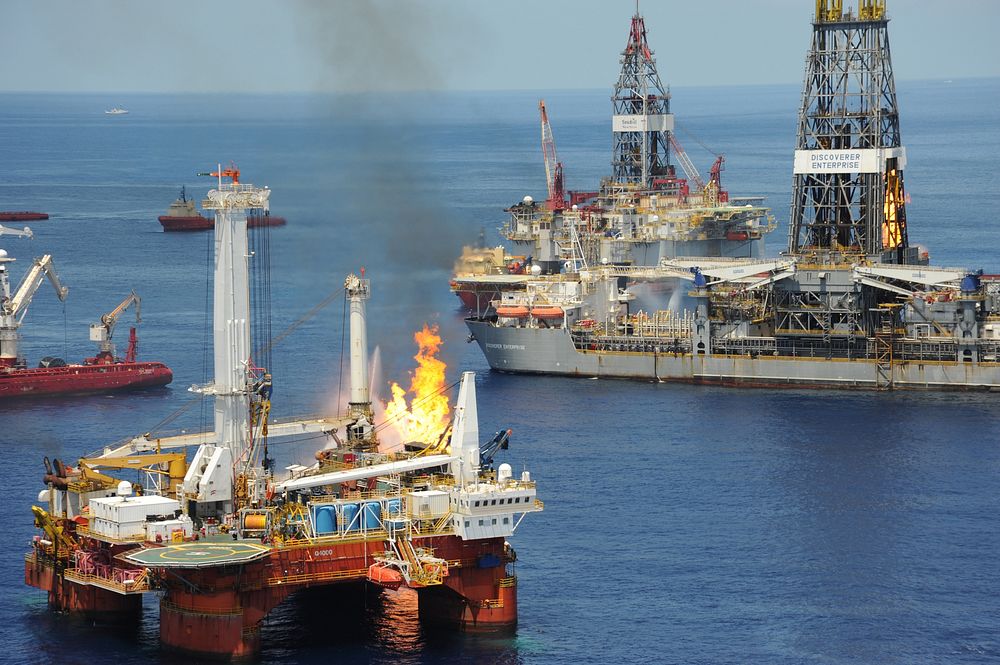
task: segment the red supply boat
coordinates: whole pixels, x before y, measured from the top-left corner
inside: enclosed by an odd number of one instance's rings
[[[0,213],[0,221],[36,221],[49,219],[49,215],[46,213],[27,211],[4,211]]]
[[[45,356],[36,368],[28,368],[24,359],[18,355],[19,328],[35,291],[46,276],[53,285],[60,300],[64,300],[69,290],[60,283],[54,270],[51,257],[46,255],[36,261],[15,292],[11,294],[6,265],[13,261],[4,250],[0,250],[0,365],[0,401],[10,398],[49,395],[101,393],[166,385],[172,381],[172,371],[162,362],[136,362],[138,344],[135,328],[131,329],[128,349],[124,358],[117,358],[111,338],[119,314],[135,303],[138,321],[140,300],[134,292],[114,310],[102,317],[101,323],[91,325],[91,339],[100,343],[99,353],[80,364],[68,364],[60,358]],[[0,227],[0,234],[30,235],[30,231],[16,231]]]
[[[194,231],[212,230],[214,226],[214,219],[201,215],[198,211],[194,201],[186,198],[186,192],[183,186],[179,198],[170,205],[166,214],[157,218],[165,232]],[[266,212],[262,214],[251,213],[247,217],[248,227],[281,226],[287,223],[285,218],[271,215]]]

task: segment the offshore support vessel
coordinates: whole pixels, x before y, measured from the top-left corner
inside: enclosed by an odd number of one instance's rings
[[[517,580],[513,573],[514,553],[507,541],[526,514],[543,509],[527,471],[515,479],[508,463],[492,469],[493,455],[506,445],[506,432],[480,447],[473,373],[464,373],[450,432],[415,453],[379,454],[368,389],[365,311],[370,281],[352,274],[344,285],[350,308],[351,393],[345,418],[270,423],[271,376],[251,356],[251,331],[262,330],[252,322],[248,263],[260,261],[260,254],[249,252],[245,209],[266,209],[270,190],[241,183],[221,183],[218,187],[209,192],[205,207],[215,211],[214,338],[214,382],[200,390],[214,397],[215,427],[209,432],[158,439],[145,435],[81,459],[74,467],[46,460],[45,487],[32,511],[40,529],[25,560],[25,583],[47,591],[52,608],[108,617],[141,614],[143,593],[160,593],[160,641],[167,647],[203,656],[241,657],[259,650],[261,620],[288,596],[309,587],[363,584],[416,589],[421,619],[467,630],[498,630],[517,624]],[[280,478],[268,453],[268,441],[280,435],[330,433],[332,445],[318,452],[313,466],[291,465]],[[136,496],[133,484],[106,474],[113,469],[135,469],[150,479]],[[191,462],[179,449],[187,445],[198,446]]]
[[[764,238],[776,225],[761,197],[732,197],[721,184],[725,156],[717,155],[706,182],[676,137],[674,117],[670,109],[671,95],[660,79],[642,15],[632,17],[627,45],[621,55],[621,71],[612,96],[613,174],[601,182],[598,192],[565,191],[563,165],[559,160],[545,102],[540,101],[541,143],[545,166],[548,197],[541,203],[528,196],[506,210],[510,216],[500,231],[511,247],[512,254],[528,258],[504,263],[498,271],[494,261],[486,261],[486,270],[469,270],[470,260],[461,261],[451,282],[452,289],[470,311],[483,315],[501,290],[521,288],[530,276],[557,274],[575,262],[644,266],[655,265],[662,259],[691,256],[762,258],[765,254]],[[671,153],[681,165],[682,175],[671,161]]]
[[[172,371],[162,362],[141,362],[137,360],[138,344],[135,327],[131,328],[128,349],[123,359],[116,355],[112,337],[119,316],[131,305],[135,304],[137,321],[139,317],[139,297],[133,292],[117,307],[90,327],[90,338],[99,344],[98,355],[86,359],[80,364],[67,364],[62,358],[44,356],[36,368],[30,368],[19,352],[19,330],[35,293],[45,278],[49,279],[60,300],[65,300],[68,290],[58,278],[50,254],[37,259],[16,289],[12,291],[8,274],[8,265],[15,260],[0,248],[0,402],[14,398],[111,392],[163,386],[172,382]],[[31,229],[18,230],[0,226],[0,235],[31,237]]]
[[[663,261],[652,267],[599,266],[580,269],[502,293],[491,315],[467,318],[467,324],[492,368],[503,371],[598,376],[755,386],[807,386],[876,389],[1000,389],[1000,278],[977,271],[929,266],[927,255],[909,244],[903,174],[907,156],[901,140],[884,0],[860,0],[856,13],[838,0],[817,0],[798,127],[789,245],[783,258],[768,261],[686,257]],[[686,307],[668,308],[664,302],[637,312],[633,304],[643,284],[666,280],[691,284]]]
[[[182,186],[179,196],[169,207],[166,213],[157,218],[165,232],[200,231],[211,230],[214,226],[214,219],[203,215],[199,212],[194,201],[186,197],[186,187]],[[247,218],[248,225],[252,228],[266,226],[281,226],[287,223],[285,217],[271,216],[269,211],[252,211]],[[239,170],[232,166],[228,171],[234,174],[238,183]]]

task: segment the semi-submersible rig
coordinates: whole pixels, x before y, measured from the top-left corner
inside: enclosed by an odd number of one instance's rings
[[[658,266],[584,265],[550,277],[539,275],[516,290],[503,291],[488,314],[467,318],[467,324],[493,369],[505,371],[617,377],[760,386],[800,385],[876,389],[1000,389],[1000,278],[965,269],[930,267],[927,255],[909,242],[903,172],[906,165],[888,38],[885,0],[860,0],[856,11],[844,8],[841,0],[817,0],[798,123],[788,248],[779,260],[751,260],[686,257],[660,261]],[[640,282],[694,283],[685,307],[633,310]],[[669,129],[634,121],[643,145],[660,145]]]
[[[517,624],[517,585],[513,570],[514,553],[507,541],[525,515],[543,509],[528,471],[515,478],[508,463],[493,468],[493,455],[506,444],[506,431],[480,447],[473,373],[464,373],[449,434],[413,453],[379,454],[368,385],[365,309],[370,281],[352,274],[344,285],[350,308],[351,394],[345,418],[270,423],[271,378],[251,354],[251,332],[262,328],[251,320],[250,264],[261,256],[248,247],[246,209],[266,209],[270,190],[239,183],[222,183],[222,176],[203,206],[215,211],[214,382],[199,389],[214,400],[214,429],[210,432],[155,439],[146,434],[79,460],[74,466],[46,460],[45,487],[32,510],[39,530],[25,559],[25,583],[46,591],[52,608],[105,617],[138,617],[144,593],[160,593],[160,640],[166,647],[208,656],[239,657],[258,651],[261,622],[275,606],[297,591],[316,586],[363,584],[416,589],[421,619],[467,630],[497,630]],[[277,436],[330,431],[336,444],[318,452],[312,466],[291,465],[283,478],[276,473],[266,443]],[[147,482],[139,485],[107,474],[116,470],[134,470]],[[197,447],[190,464],[184,447]]]

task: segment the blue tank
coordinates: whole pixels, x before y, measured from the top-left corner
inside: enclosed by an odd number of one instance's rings
[[[961,291],[964,293],[974,293],[980,288],[980,280],[976,274],[971,273],[963,277],[960,284]]]
[[[316,509],[315,514],[315,529],[317,534],[324,534],[331,533],[336,531],[336,517],[335,508],[331,506],[323,506]]]
[[[358,504],[351,503],[349,504],[343,504],[341,512],[343,529],[345,531],[355,531],[360,529],[359,508]]]
[[[371,501],[364,504],[363,513],[363,520],[365,529],[373,530],[381,527],[381,503],[377,501]]]
[[[401,514],[401,500],[397,498],[398,499],[392,499],[387,502],[387,506],[386,511],[391,516],[397,516]]]

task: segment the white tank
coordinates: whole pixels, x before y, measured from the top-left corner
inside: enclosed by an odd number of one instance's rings
[[[534,201],[532,197],[530,196],[525,196],[522,201],[523,203],[527,205],[531,205]]]
[[[531,273],[533,276],[537,276],[541,275],[542,271],[542,270],[541,266],[537,264],[533,264],[531,268]]]
[[[530,471],[524,470],[521,475],[521,482],[525,482],[526,483],[531,481]]]
[[[130,482],[126,480],[122,480],[122,481],[118,483],[116,492],[117,496],[124,497],[130,496],[132,493],[132,486]]]
[[[499,465],[497,472],[497,477],[498,483],[503,484],[512,478],[512,469],[511,465],[507,463],[502,463],[504,464]]]
[[[39,492],[37,499],[39,503],[48,504],[50,500],[50,490],[44,489]]]

